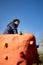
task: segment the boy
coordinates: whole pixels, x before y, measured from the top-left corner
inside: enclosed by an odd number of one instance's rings
[[[3,34],[18,34],[17,28],[20,22],[20,20],[18,19],[14,19],[12,22],[7,25],[7,29],[5,30]]]

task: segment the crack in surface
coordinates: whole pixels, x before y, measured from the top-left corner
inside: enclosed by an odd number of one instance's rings
[[[19,65],[24,61],[20,61],[16,64]]]

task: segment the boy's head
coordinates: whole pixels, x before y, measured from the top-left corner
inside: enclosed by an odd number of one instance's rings
[[[14,19],[13,22],[14,24],[19,25],[20,21],[19,19]]]

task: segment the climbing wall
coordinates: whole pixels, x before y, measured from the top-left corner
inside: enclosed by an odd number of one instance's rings
[[[37,53],[36,43],[35,36],[32,34],[25,34],[21,35],[17,34],[3,34],[5,35],[0,35],[0,65],[33,65],[35,63],[37,65],[39,64],[39,58],[37,57],[38,51]]]

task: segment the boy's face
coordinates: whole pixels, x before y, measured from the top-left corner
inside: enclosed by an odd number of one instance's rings
[[[18,21],[15,21],[14,24],[18,25],[19,24]]]

